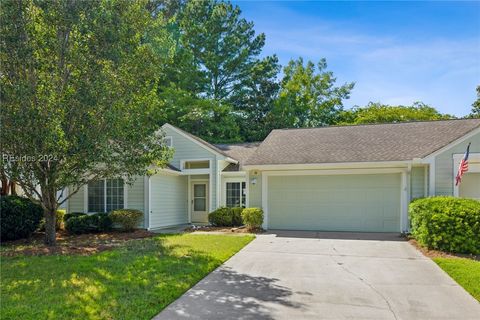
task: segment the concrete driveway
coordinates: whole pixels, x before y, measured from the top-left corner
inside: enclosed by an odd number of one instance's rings
[[[480,319],[480,304],[429,259],[425,257],[409,244],[393,234],[368,234],[301,232],[280,232],[259,236],[223,265],[206,277],[163,311],[154,319],[368,319]]]

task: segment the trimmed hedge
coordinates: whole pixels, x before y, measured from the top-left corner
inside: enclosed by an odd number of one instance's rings
[[[212,225],[222,227],[226,227],[239,226],[243,225],[241,214],[244,209],[245,208],[237,207],[232,208],[228,207],[222,207],[208,214],[208,220]]]
[[[108,231],[112,229],[112,220],[107,213],[97,213],[89,215],[83,213],[75,215],[74,217],[72,213],[65,221],[65,229],[70,233],[75,234],[79,234],[101,232]]]
[[[14,240],[29,237],[33,232],[39,228],[44,213],[42,207],[39,205],[34,203],[29,199],[13,195],[1,196],[0,202],[1,240]]]
[[[123,230],[127,232],[132,231],[137,227],[141,219],[144,215],[142,211],[131,209],[119,209],[111,212],[110,216],[112,220],[115,224],[119,224]]]
[[[260,208],[245,208],[242,212],[242,218],[245,225],[250,229],[258,229],[262,227],[264,217],[263,214],[263,210]]]
[[[451,197],[432,197],[414,200],[409,206],[409,214],[411,222],[411,232],[414,238],[422,245],[428,248],[450,252],[476,254],[480,254],[480,201],[472,199],[466,199]]]

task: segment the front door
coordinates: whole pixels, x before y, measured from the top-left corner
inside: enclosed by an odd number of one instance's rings
[[[192,186],[191,213],[191,218],[192,222],[197,222],[204,223],[208,222],[208,182],[192,182]]]

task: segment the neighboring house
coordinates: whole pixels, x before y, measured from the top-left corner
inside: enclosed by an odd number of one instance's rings
[[[264,227],[268,229],[324,230],[339,231],[392,232],[407,231],[409,227],[407,213],[408,203],[415,198],[437,195],[450,195],[464,197],[480,198],[480,119],[455,120],[348,126],[338,126],[304,129],[273,130],[262,143],[225,144],[214,145],[168,124],[162,126],[167,142],[175,151],[171,164],[151,177],[139,177],[132,186],[126,186],[121,179],[92,182],[70,198],[67,206],[69,211],[91,212],[108,211],[117,208],[136,208],[146,213],[142,226],[148,230],[184,223],[206,223],[208,213],[222,206],[262,207],[265,213]],[[455,186],[454,180],[457,168],[469,142],[470,144],[470,170],[465,174],[459,187]]]

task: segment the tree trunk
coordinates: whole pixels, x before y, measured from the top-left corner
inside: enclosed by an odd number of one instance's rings
[[[44,210],[45,222],[45,244],[48,246],[56,246],[56,211],[54,210]]]
[[[13,195],[17,195],[16,188],[16,186],[15,182],[11,181],[10,182],[10,194]]]

